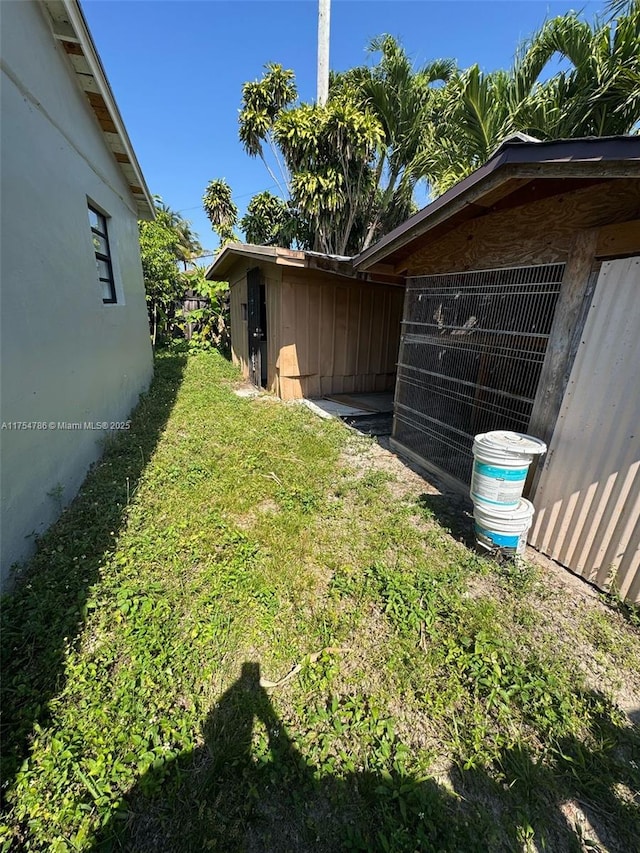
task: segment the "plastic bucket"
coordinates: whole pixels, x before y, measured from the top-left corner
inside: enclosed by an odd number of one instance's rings
[[[533,504],[528,500],[521,498],[514,509],[498,509],[479,504],[474,504],[475,531],[477,544],[490,551],[498,550],[507,555],[521,555],[526,548],[527,534],[531,526],[535,510]]]
[[[475,436],[473,446],[474,462],[470,492],[474,504],[480,503],[490,506],[508,508],[517,506],[522,494],[531,461],[537,455],[545,453],[547,448],[544,442],[531,436],[508,431],[495,431]]]

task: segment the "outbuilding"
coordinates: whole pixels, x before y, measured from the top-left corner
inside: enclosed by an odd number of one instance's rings
[[[640,164],[639,137],[597,138],[536,142],[514,138],[504,142],[487,163],[353,260],[354,273],[402,277],[406,288],[394,405],[393,448],[460,489],[469,489],[474,434],[498,428],[533,434],[547,442],[549,451],[528,479],[528,496],[537,508],[529,543],[578,574],[633,601],[640,600]]]
[[[207,279],[230,282],[230,315],[232,357],[246,379],[286,400],[323,397],[328,395],[373,392],[391,392],[394,388],[405,282],[397,276],[364,274],[355,277],[350,259],[305,251],[233,243],[226,246],[207,272]]]

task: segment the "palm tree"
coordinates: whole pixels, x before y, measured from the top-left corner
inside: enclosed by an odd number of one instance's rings
[[[521,50],[512,70],[483,73],[477,65],[451,76],[432,104],[432,115],[427,136],[428,140],[414,162],[415,171],[426,178],[435,196],[442,193],[485,162],[505,137],[517,131],[542,139],[625,134],[635,130],[640,119],[640,5],[637,0],[617,3],[618,17],[607,22],[586,23],[573,13],[547,21]],[[556,55],[567,59],[572,66],[543,81],[539,80],[549,63]]]
[[[183,263],[185,271],[189,264],[193,264],[195,259],[204,253],[198,235],[191,230],[191,222],[185,219],[168,205],[163,200],[159,195],[155,195],[156,214],[165,225],[175,232],[176,238],[175,253],[179,262]]]
[[[179,260],[183,263],[185,272],[189,265],[195,266],[195,260],[203,254],[203,248],[199,240],[198,235],[191,230],[191,223],[187,220],[180,218],[175,227],[178,238],[178,242],[176,248],[176,250]]]
[[[259,156],[280,192],[284,195],[289,191],[289,177],[286,173],[273,141],[273,128],[278,115],[298,98],[293,71],[285,69],[277,63],[266,63],[266,72],[261,80],[245,83],[242,88],[242,106],[239,117],[239,138],[247,154],[252,157]],[[268,145],[279,169],[283,184],[272,170],[264,154],[264,142]]]
[[[456,71],[455,61],[448,59],[435,60],[416,70],[401,45],[391,35],[383,35],[371,41],[369,51],[380,53],[380,61],[374,66],[361,66],[334,78],[332,82],[332,91],[349,90],[380,122],[384,135],[377,154],[371,204],[372,212],[361,247],[366,248],[377,238],[405,220],[412,210],[414,187],[420,175],[416,167],[423,150],[429,122],[439,93],[434,84],[447,82]]]
[[[236,238],[233,230],[237,223],[238,209],[232,199],[232,192],[230,187],[224,179],[216,179],[209,182],[203,197],[203,205],[205,212],[211,223],[213,229],[220,238],[222,245]]]
[[[427,140],[412,165],[416,174],[426,177],[433,194],[439,195],[485,162],[502,140],[516,130],[514,117],[518,104],[517,81],[506,71],[483,73],[477,64],[451,76],[445,88],[439,92],[438,100],[433,104],[427,131]]]
[[[622,4],[618,18],[604,22],[597,21],[592,27],[573,13],[547,21],[523,52],[517,67],[525,89],[530,89],[521,106],[520,120],[528,123],[532,130],[548,138],[617,135],[632,132],[640,119],[640,2]],[[571,62],[570,70],[561,72],[546,82],[538,83],[540,76],[554,56],[559,56]]]

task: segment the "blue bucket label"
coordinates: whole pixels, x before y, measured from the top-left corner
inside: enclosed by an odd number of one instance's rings
[[[487,530],[476,523],[475,527],[477,535],[487,540],[495,546],[503,548],[510,548],[517,549],[521,538],[522,534],[516,535],[510,535],[502,534]]]
[[[472,499],[495,505],[508,506],[516,506],[521,496],[528,471],[528,466],[514,469],[491,465],[475,460],[471,484],[471,495]]]
[[[497,479],[508,481],[518,481],[526,479],[528,471],[528,466],[518,469],[510,469],[499,467],[476,461],[475,464],[475,471],[481,475]]]

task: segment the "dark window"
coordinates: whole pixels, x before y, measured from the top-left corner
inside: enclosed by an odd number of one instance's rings
[[[88,206],[88,213],[92,239],[95,255],[97,274],[100,285],[103,303],[108,304],[116,303],[116,295],[112,264],[108,238],[106,217],[90,206]]]

